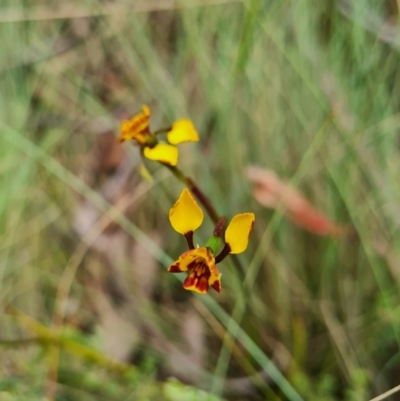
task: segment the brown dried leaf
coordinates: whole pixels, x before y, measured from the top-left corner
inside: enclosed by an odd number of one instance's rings
[[[319,235],[342,235],[347,233],[348,229],[333,222],[327,217],[315,209],[301,193],[287,183],[283,181],[271,170],[264,169],[250,165],[247,170],[247,176],[255,185],[253,195],[258,202],[265,207],[274,209],[279,206],[283,207],[285,215],[296,225],[309,231]]]

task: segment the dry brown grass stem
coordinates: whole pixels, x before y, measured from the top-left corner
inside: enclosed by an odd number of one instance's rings
[[[157,11],[165,11],[185,8],[227,4],[243,2],[243,0],[203,0],[187,2],[165,1],[155,0],[157,1],[144,0],[146,1],[136,1],[131,3],[119,4],[106,4],[96,9],[84,9],[81,5],[70,3],[55,10],[52,10],[47,7],[38,7],[29,11],[17,11],[3,10],[0,16],[0,22],[42,21],[45,20],[68,19],[87,18],[114,15],[128,12],[141,13],[147,13]]]

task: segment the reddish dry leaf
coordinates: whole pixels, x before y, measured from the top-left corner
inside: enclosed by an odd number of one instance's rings
[[[327,217],[315,209],[299,191],[292,187],[287,183],[279,179],[273,171],[253,166],[247,168],[247,176],[255,185],[253,192],[255,199],[263,206],[274,209],[279,206],[283,207],[285,215],[294,223],[300,227],[319,235],[342,235],[348,232],[346,228],[333,222]]]

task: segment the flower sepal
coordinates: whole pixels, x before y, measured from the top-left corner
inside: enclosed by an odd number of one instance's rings
[[[181,119],[174,122],[170,130],[167,134],[168,141],[172,144],[176,145],[187,142],[195,142],[199,141],[199,137],[197,132],[191,120],[187,119]]]

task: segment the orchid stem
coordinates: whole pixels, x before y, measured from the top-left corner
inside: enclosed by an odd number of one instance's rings
[[[172,129],[172,126],[170,126],[165,128],[159,129],[153,132],[153,135],[157,135],[162,134],[168,132]]]

